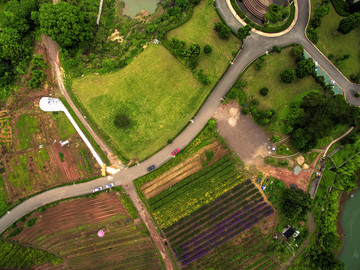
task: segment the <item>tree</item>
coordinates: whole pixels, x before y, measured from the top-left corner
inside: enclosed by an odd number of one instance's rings
[[[243,41],[248,35],[249,37],[252,28],[251,26],[247,24],[246,26],[245,24],[245,26],[238,29],[238,34],[239,38]]]
[[[268,93],[269,89],[266,87],[264,87],[260,89],[260,94],[264,96],[266,96]]]
[[[214,30],[219,33],[218,34],[221,39],[229,39],[231,33],[231,29],[228,26],[221,22],[217,22],[219,23],[216,23],[214,29]]]
[[[353,30],[360,26],[360,13],[355,13],[343,19],[339,22],[338,31],[342,33],[343,34],[347,34],[351,32]]]
[[[20,43],[21,37],[21,36],[16,29],[12,28],[3,28],[1,33],[0,34],[0,58],[1,58],[13,61],[18,60],[21,56],[23,52],[23,48]]]
[[[204,47],[204,53],[208,54],[212,52],[212,47],[208,44],[207,43]]]
[[[304,49],[302,45],[296,44],[296,45],[292,47],[291,52],[292,56],[296,57],[295,58],[299,56],[303,56],[304,52]]]
[[[315,71],[315,63],[310,59],[306,59],[297,63],[296,72],[296,76],[299,78],[303,78],[314,73]]]
[[[288,218],[293,221],[304,220],[307,213],[310,207],[310,203],[311,203],[309,194],[300,189],[288,188],[290,189],[284,189],[282,192],[279,205],[281,212]]]
[[[281,80],[285,83],[291,83],[295,80],[296,74],[295,70],[291,68],[287,68],[289,69],[284,70],[280,75]]]
[[[291,133],[291,144],[297,149],[301,150],[302,152],[306,152],[311,149],[315,145],[314,140],[311,134],[306,130],[302,128],[298,128]]]
[[[79,43],[89,39],[92,37],[95,24],[95,19],[96,15],[82,10],[78,7],[70,5],[66,2],[60,2],[54,5],[46,3],[41,6],[39,16],[40,27],[42,32],[58,42],[62,47],[71,47],[75,46]]]

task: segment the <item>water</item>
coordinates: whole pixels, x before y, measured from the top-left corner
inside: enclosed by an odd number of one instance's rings
[[[155,12],[159,0],[121,0],[125,3],[125,7],[123,10],[123,15],[126,15],[132,18],[136,16],[142,9],[146,10],[151,14]]]
[[[341,221],[345,234],[344,243],[344,247],[341,254],[340,253],[339,259],[345,263],[345,270],[360,270],[360,189],[355,193],[353,198],[348,199],[344,206]]]

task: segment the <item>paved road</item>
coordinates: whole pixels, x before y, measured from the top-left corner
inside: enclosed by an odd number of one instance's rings
[[[171,158],[170,153],[177,148],[183,149],[201,130],[214,113],[219,106],[221,99],[231,87],[244,69],[255,59],[269,50],[275,45],[280,46],[284,46],[293,43],[300,43],[309,53],[338,84],[345,91],[347,100],[352,104],[359,106],[360,100],[355,98],[351,92],[354,91],[360,91],[360,87],[349,82],[345,78],[321,53],[305,36],[305,29],[308,21],[309,13],[309,2],[304,0],[298,2],[299,8],[299,15],[298,20],[293,29],[285,35],[278,37],[265,37],[252,33],[246,40],[242,49],[226,73],[219,82],[203,106],[194,118],[194,123],[188,125],[184,131],[169,145],[139,165],[121,171],[115,175],[97,179],[90,182],[76,185],[61,187],[48,191],[33,197],[23,202],[13,209],[7,214],[0,218],[0,234],[11,224],[24,215],[40,206],[57,200],[91,193],[94,188],[100,185],[104,186],[107,182],[115,182],[116,185],[132,185],[133,180],[147,174],[146,168],[154,164],[158,167],[163,164]],[[226,1],[215,0],[221,15],[235,32],[242,25],[234,17],[226,5]],[[134,196],[133,200],[138,200]]]

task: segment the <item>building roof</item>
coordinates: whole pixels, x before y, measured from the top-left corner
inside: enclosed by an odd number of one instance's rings
[[[291,237],[295,232],[295,230],[291,227],[282,234],[287,238]]]

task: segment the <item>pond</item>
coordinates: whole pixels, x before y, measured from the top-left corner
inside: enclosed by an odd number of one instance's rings
[[[344,245],[342,252],[338,258],[345,263],[345,270],[358,270],[360,265],[360,210],[360,189],[354,193],[354,197],[348,199],[344,206],[341,221],[342,226],[345,232]]]
[[[132,18],[136,16],[141,10],[146,10],[151,14],[155,12],[159,0],[122,0],[125,4],[125,6],[123,10],[123,15],[126,15]]]

